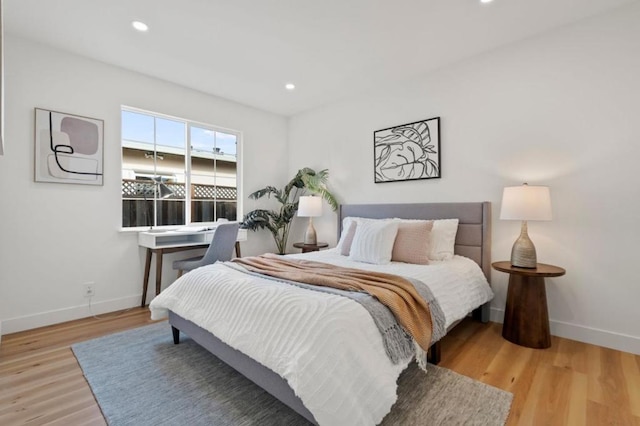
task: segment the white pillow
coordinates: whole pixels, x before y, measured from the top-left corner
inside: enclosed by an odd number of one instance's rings
[[[387,264],[391,261],[392,252],[398,228],[398,222],[394,221],[384,220],[382,221],[364,221],[358,222],[353,240],[349,257],[351,260],[376,264]]]
[[[340,237],[338,242],[336,246],[338,252],[342,252],[345,245],[345,241],[347,237],[348,232],[350,228],[351,223],[352,223],[358,218],[350,217],[345,217],[342,222],[342,228]],[[350,247],[346,250],[347,254],[349,253]]]
[[[358,217],[350,217],[352,216],[343,218],[343,224],[341,234],[338,242],[336,246],[337,251],[341,254],[345,256],[349,255],[353,239],[358,223],[369,221],[384,221],[397,220],[388,218],[378,219]]]
[[[449,260],[453,258],[455,242],[459,220],[457,219],[444,219],[442,220],[435,220],[431,234],[431,241],[429,258],[432,260]]]
[[[339,253],[344,256],[349,256],[351,248],[356,229],[357,229],[357,221],[350,221],[348,228],[344,232],[344,239],[341,235],[341,244],[339,247]]]

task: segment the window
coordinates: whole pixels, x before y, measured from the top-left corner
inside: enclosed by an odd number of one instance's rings
[[[221,218],[238,220],[238,145],[241,141],[239,132],[129,108],[122,108],[122,224],[123,228],[180,225],[201,222],[211,222]]]

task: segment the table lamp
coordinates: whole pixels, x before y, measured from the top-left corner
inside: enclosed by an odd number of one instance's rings
[[[309,217],[309,222],[304,239],[304,244],[308,244],[313,245],[317,244],[317,239],[316,232],[313,226],[313,217],[318,217],[322,215],[322,198],[313,196],[302,196],[299,198],[298,213],[298,217]]]
[[[500,219],[507,220],[521,220],[522,222],[520,235],[513,245],[511,255],[511,265],[515,267],[528,268],[537,268],[537,259],[535,247],[528,235],[527,228],[527,221],[531,220],[548,221],[552,219],[551,205],[549,188],[545,186],[530,186],[526,183],[520,186],[505,187],[503,192]]]

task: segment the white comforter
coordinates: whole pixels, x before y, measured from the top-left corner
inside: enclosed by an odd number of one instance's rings
[[[232,347],[246,354],[283,377],[320,425],[371,425],[379,423],[390,410],[396,400],[397,378],[411,360],[395,365],[386,356],[381,336],[368,312],[358,303],[346,298],[252,277],[219,264],[198,268],[183,276],[153,300],[150,306],[153,319],[164,318],[169,310],[207,330]],[[352,261],[333,250],[291,256],[364,269],[388,272],[421,280],[429,285],[444,311],[447,327],[494,296],[477,264],[467,258],[456,256],[452,260],[424,266],[393,262],[389,265],[370,265]]]

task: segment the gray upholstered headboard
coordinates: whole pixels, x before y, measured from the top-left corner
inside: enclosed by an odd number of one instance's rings
[[[339,209],[338,236],[341,232],[343,218],[351,216],[357,217],[376,218],[429,219],[440,219],[459,218],[459,225],[456,240],[455,253],[470,258],[479,264],[488,280],[490,281],[491,261],[491,202],[470,202],[468,203],[424,203],[402,204],[342,204]]]

